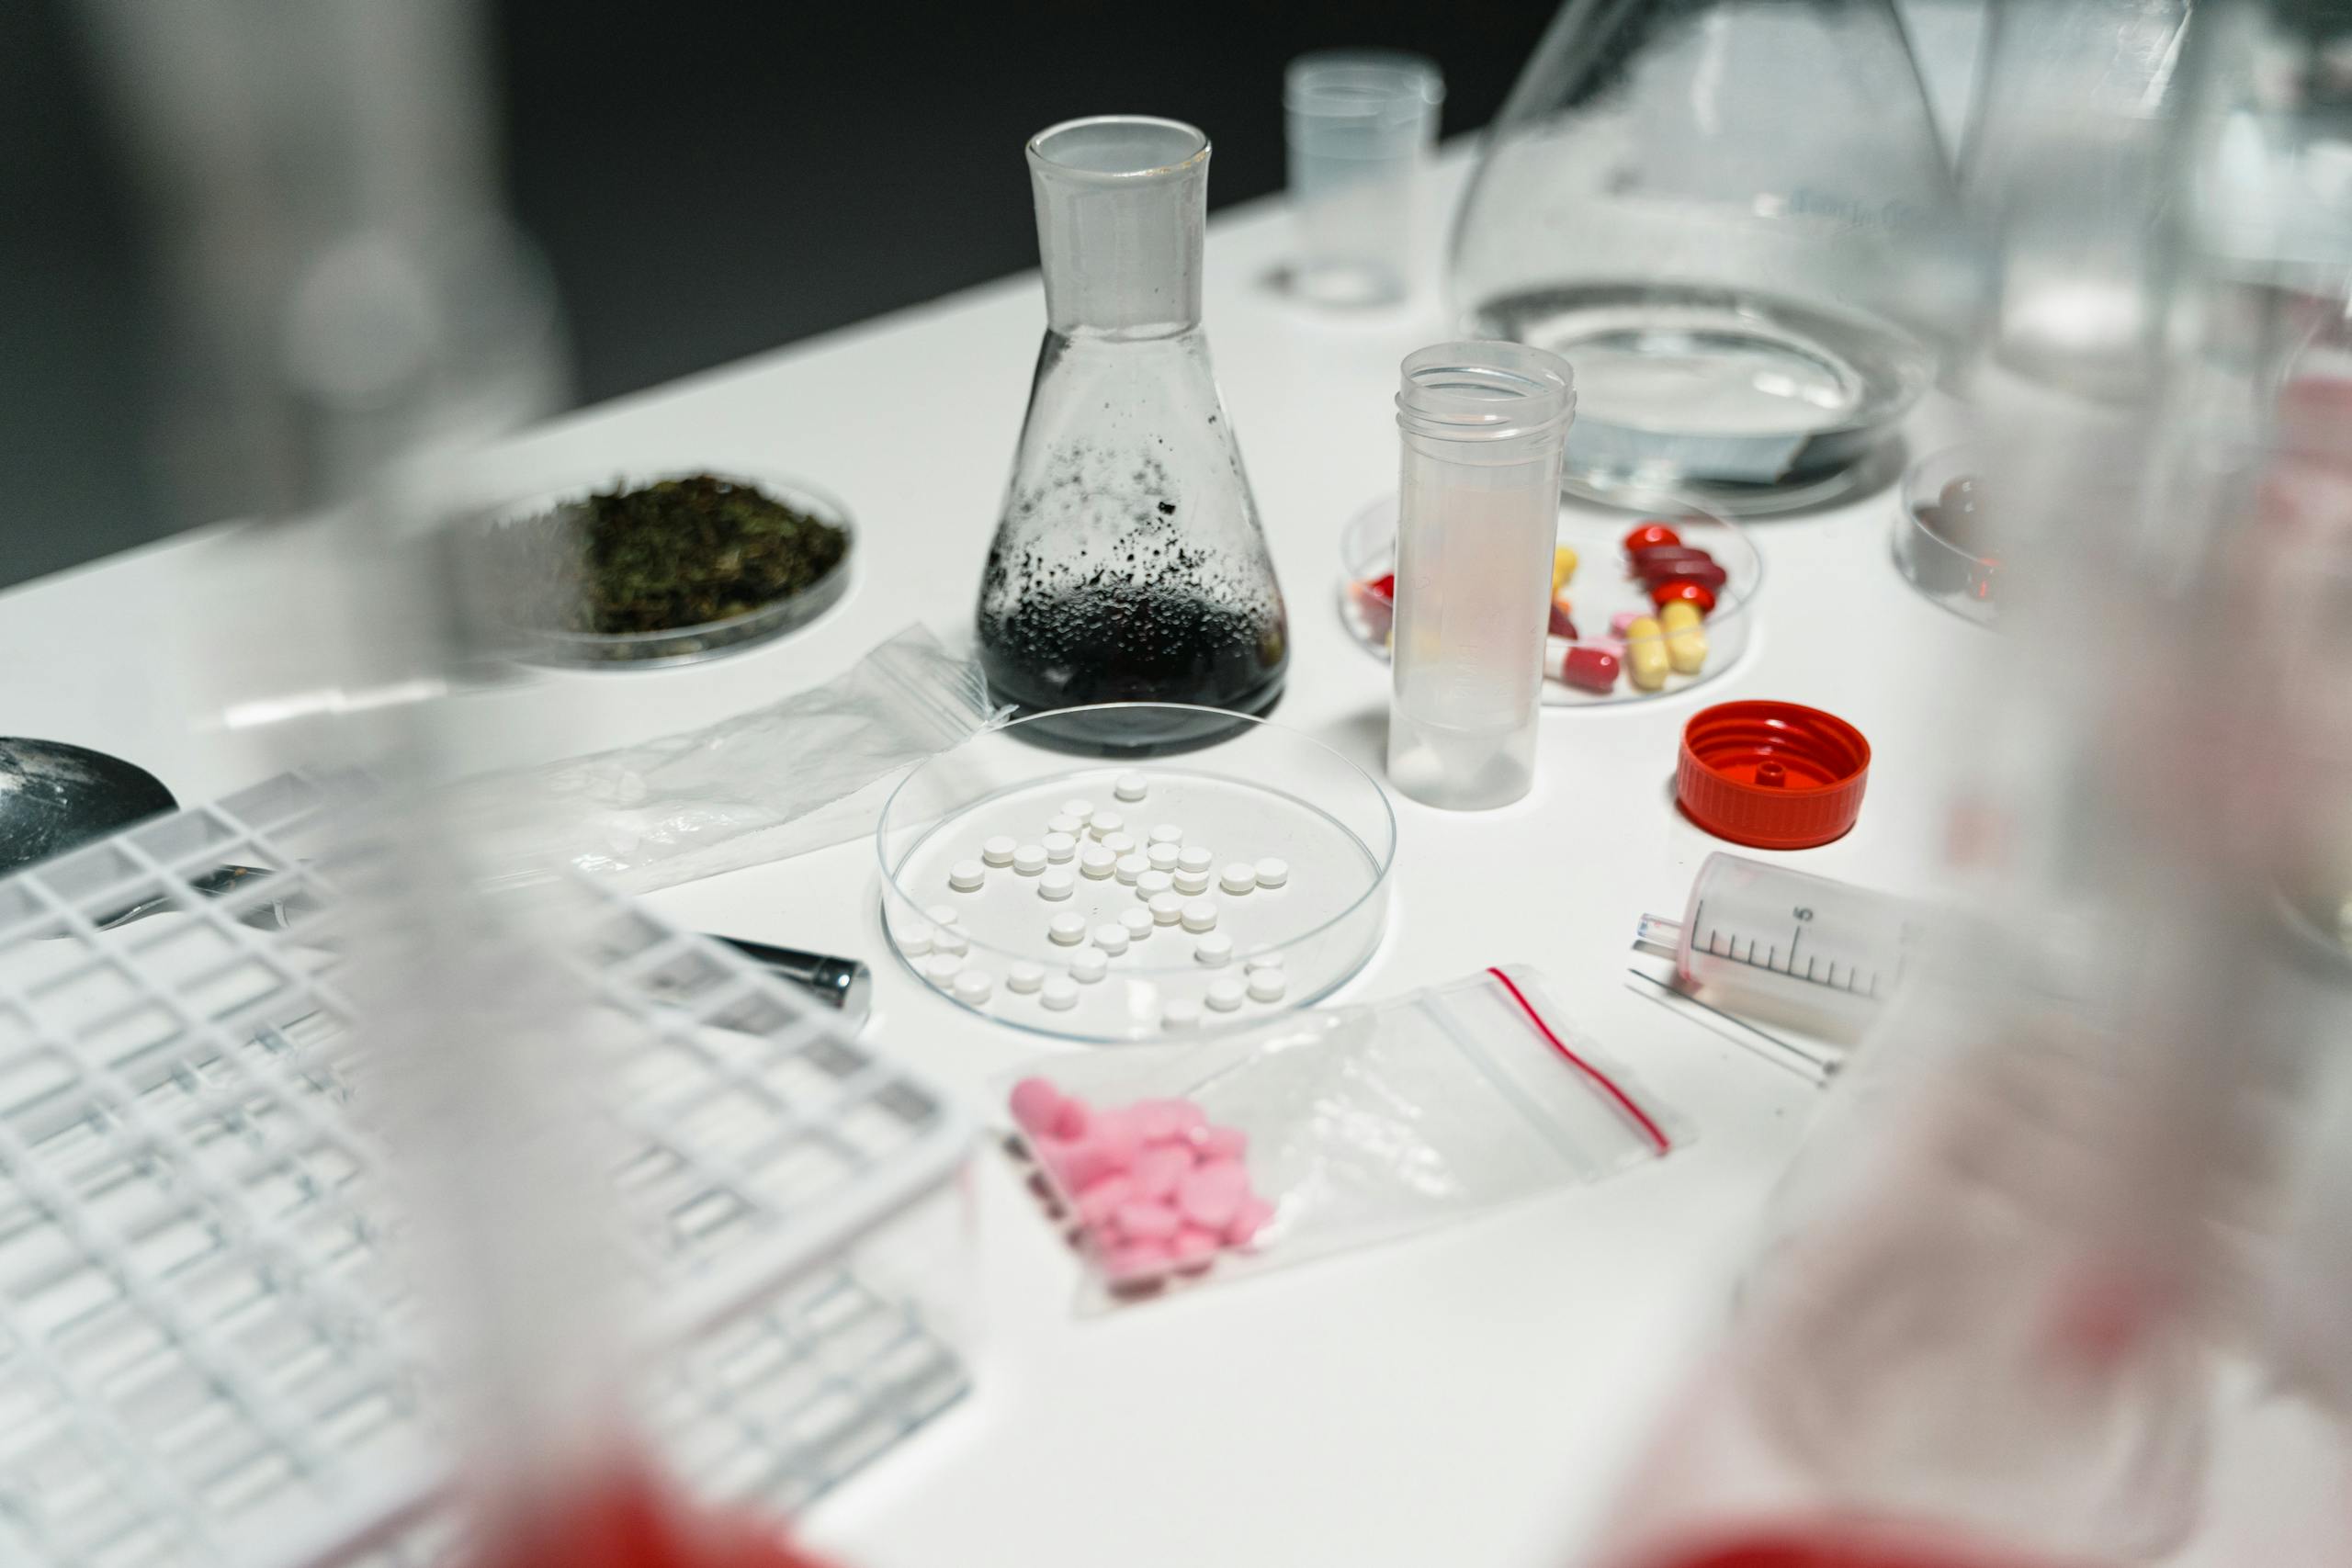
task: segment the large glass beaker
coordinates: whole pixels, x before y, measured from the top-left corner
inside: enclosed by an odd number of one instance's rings
[[[1263,715],[1279,699],[1288,656],[1285,611],[1237,446],[1212,375],[1201,320],[1201,270],[1209,140],[1193,126],[1146,117],[1102,117],[1057,124],[1027,143],[1049,318],[1002,513],[980,588],[977,619],[981,660],[993,693],[1032,713],[1106,703],[1186,704],[1238,715]],[[1057,743],[1085,750],[1133,750],[1201,744],[1238,727],[1222,715],[1186,717],[1164,708],[1080,715],[1031,727]]]
[[[1562,355],[1574,367],[1580,403],[1566,455],[1568,485],[1600,496],[1630,485],[1696,492],[1730,511],[1774,511],[1844,488],[1974,324],[1982,272],[1957,225],[1950,173],[1901,24],[1885,0],[1567,0],[1499,114],[1453,236],[1451,290],[1469,334],[1518,340]]]

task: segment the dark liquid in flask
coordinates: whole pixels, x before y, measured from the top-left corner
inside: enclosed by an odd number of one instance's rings
[[[1278,602],[1270,613],[1223,604],[1190,584],[1149,584],[1106,573],[1092,581],[1019,594],[1001,611],[981,610],[978,632],[983,670],[997,699],[1019,705],[1023,716],[1089,705],[1120,703],[1182,704],[1257,716],[1271,710],[1280,696],[1287,661],[1286,629]],[[1023,728],[1041,743],[1088,752],[1138,753],[1182,750],[1218,740],[1240,726],[1228,717],[1148,712],[1042,719]]]

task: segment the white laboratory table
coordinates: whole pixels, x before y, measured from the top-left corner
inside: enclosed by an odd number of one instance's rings
[[[975,1161],[967,1288],[978,1382],[970,1399],[818,1506],[807,1524],[814,1541],[862,1568],[1197,1568],[1560,1564],[1606,1499],[1693,1349],[1719,1322],[1743,1241],[1817,1098],[1814,1088],[1628,990],[1623,973],[1637,915],[1677,908],[1711,841],[1670,804],[1679,728],[1703,704],[1741,696],[1792,699],[1831,709],[1862,728],[1876,754],[1858,829],[1794,863],[1892,888],[1918,887],[1935,866],[1947,674],[1983,652],[1983,634],[1917,596],[1889,564],[1894,496],[1884,490],[1833,510],[1756,525],[1767,569],[1755,640],[1737,667],[1687,698],[1546,716],[1534,795],[1498,812],[1447,815],[1401,800],[1391,931],[1346,998],[1378,998],[1506,961],[1540,965],[1577,1018],[1698,1128],[1696,1143],[1657,1166],[1408,1242],[1090,1318],[1072,1312],[1077,1265],[992,1150]],[[910,619],[962,633],[1001,494],[1043,320],[1039,279],[1030,273],[566,418],[521,440],[505,458],[518,491],[592,471],[752,466],[802,474],[847,501],[863,533],[847,600],[802,635],[699,668],[542,676],[464,701],[482,766],[548,758],[698,725],[834,672]],[[1433,290],[1409,309],[1352,319],[1314,314],[1271,286],[1289,240],[1282,208],[1261,202],[1220,215],[1207,244],[1206,330],[1290,604],[1295,655],[1278,716],[1380,773],[1387,670],[1348,639],[1334,605],[1337,536],[1345,519],[1394,483],[1396,366],[1408,350],[1451,334]],[[273,617],[237,589],[257,568],[236,530],[220,527],[0,594],[0,731],[82,742],[144,763],[191,802],[247,784],[277,765],[266,735],[219,723],[230,674],[178,640],[192,625],[266,643]],[[882,955],[871,846],[858,842],[658,894],[664,910],[700,928],[872,957],[879,976],[871,1038],[970,1096],[1044,1047],[949,1006]],[[1432,176],[1431,251],[1462,170],[1452,159]],[[1914,446],[1932,445],[1950,428],[1948,409],[1917,417]]]

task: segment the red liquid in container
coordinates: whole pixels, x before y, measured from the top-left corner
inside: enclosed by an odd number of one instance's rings
[[[1763,1527],[1720,1536],[1666,1555],[1638,1559],[1642,1568],[2061,1568],[2058,1564],[2016,1556],[1957,1538],[1857,1524],[1824,1523]]]
[[[623,1470],[561,1505],[535,1508],[508,1518],[490,1548],[473,1558],[475,1568],[830,1568],[824,1561],[797,1550],[778,1538],[775,1524],[754,1517],[691,1507],[650,1474]]]

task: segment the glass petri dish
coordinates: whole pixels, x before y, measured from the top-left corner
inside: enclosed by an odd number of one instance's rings
[[[1549,639],[1542,701],[1549,707],[1587,708],[1672,697],[1706,683],[1735,666],[1746,650],[1755,621],[1755,603],[1763,583],[1763,560],[1744,530],[1729,519],[1663,492],[1631,492],[1631,513],[1565,497],[1560,504],[1557,543],[1577,551],[1578,567],[1565,589],[1582,642],[1608,641],[1611,620],[1619,614],[1657,614],[1642,582],[1631,574],[1622,540],[1629,530],[1645,521],[1664,521],[1687,545],[1706,550],[1727,577],[1702,625],[1707,645],[1704,662],[1695,673],[1670,672],[1656,692],[1635,688],[1622,669],[1615,684],[1604,694],[1567,685],[1557,677],[1564,639]],[[1391,613],[1374,585],[1394,571],[1397,502],[1392,495],[1370,504],[1351,520],[1341,533],[1338,598],[1342,620],[1360,645],[1386,660]]]
[[[1892,536],[1892,555],[1898,570],[1926,598],[1978,625],[1992,626],[1999,621],[2005,590],[2011,586],[2007,547],[1984,521],[1981,502],[1974,513],[1962,513],[1945,502],[1947,489],[1960,480],[1973,481],[1983,471],[1983,453],[1973,445],[1961,445],[1926,456],[1911,466],[1900,489],[1900,508]]]
[[[597,491],[642,486],[702,474],[755,490],[841,530],[849,539],[840,561],[813,583],[801,591],[730,617],[697,625],[628,634],[586,633],[524,623],[491,603],[485,607],[513,641],[512,653],[529,662],[572,668],[673,665],[706,660],[752,647],[806,626],[842,599],[850,584],[857,538],[847,508],[836,499],[800,479],[744,469],[681,469],[644,475],[611,476],[551,491],[496,508],[486,516],[481,536],[486,565],[495,581],[511,581],[546,558],[545,548],[527,530],[535,520]]]
[[[1162,1039],[1173,1032],[1244,1024],[1321,999],[1362,968],[1384,934],[1396,827],[1385,794],[1364,771],[1329,747],[1274,722],[1245,717],[1234,738],[1211,750],[1160,760],[1084,762],[1039,748],[1021,732],[1033,717],[978,735],[917,766],[890,795],[876,833],[885,935],[909,969],[948,1000],[997,1022],[1040,1034],[1100,1043]],[[1154,828],[1175,829],[1177,848],[1207,851],[1207,889],[1194,894],[1166,889],[1181,905],[1202,899],[1216,921],[1208,931],[1158,919],[1114,953],[1093,934],[1150,907],[1155,887],[1138,867],[1087,875],[1082,852],[1125,834],[1147,863]],[[986,863],[990,839],[1043,850],[1071,802],[1089,806],[1069,856],[1037,870]],[[1225,890],[1225,869],[1283,861],[1280,886]],[[1056,916],[1074,917],[1082,940],[1058,942],[1050,930]],[[1223,1011],[1210,998],[1221,981],[1242,991],[1238,1006]],[[1199,716],[1172,712],[1106,718],[1178,724]],[[1040,890],[1053,873],[1069,875],[1068,896],[1049,899]],[[957,887],[959,862],[983,870],[978,887]],[[1252,964],[1282,975],[1250,989]],[[988,977],[985,996],[956,982],[973,973]],[[1017,966],[1029,966],[1037,988],[1016,989]],[[1140,779],[1143,798],[1120,799],[1120,784]],[[944,930],[963,952],[941,952]]]
[[[1541,288],[1486,303],[1472,315],[1476,332],[1553,350],[1577,367],[1578,414],[1567,436],[1563,484],[1569,492],[1617,504],[1627,491],[1671,491],[1728,515],[1757,517],[1818,504],[1853,491],[1902,419],[1932,382],[1939,357],[1930,344],[1884,320],[1815,307],[1768,293],[1643,281]]]

